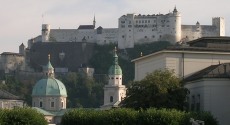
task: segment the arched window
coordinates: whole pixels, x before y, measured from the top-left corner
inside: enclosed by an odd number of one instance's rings
[[[113,102],[113,96],[110,96],[110,102]]]

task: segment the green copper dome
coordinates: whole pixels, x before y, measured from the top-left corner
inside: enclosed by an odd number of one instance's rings
[[[46,78],[39,80],[34,87],[32,92],[32,96],[62,96],[67,97],[67,92],[65,87],[63,83],[60,81],[54,78]]]
[[[116,53],[116,47],[114,53],[114,54],[113,58],[114,56],[114,61],[112,66],[110,66],[108,73],[110,75],[122,75],[122,70],[118,63],[118,57]]]
[[[62,96],[67,97],[67,92],[65,87],[63,83],[60,81],[56,79],[55,80],[54,73],[54,69],[50,61],[50,55],[48,55],[48,64],[44,67],[43,68],[45,75],[45,77],[37,82],[34,87],[32,92],[32,96]]]

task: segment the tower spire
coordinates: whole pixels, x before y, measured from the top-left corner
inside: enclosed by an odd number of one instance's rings
[[[93,25],[95,28],[96,25],[95,14],[94,15]]]
[[[50,63],[50,54],[48,54],[48,60]]]
[[[45,76],[50,77],[54,77],[54,69],[50,61],[50,54],[48,54],[48,62],[46,66],[45,66],[43,70],[45,74]]]

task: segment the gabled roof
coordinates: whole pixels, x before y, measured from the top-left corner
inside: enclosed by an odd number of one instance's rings
[[[45,116],[53,116],[55,115],[43,109],[36,107],[31,107],[34,109]]]
[[[93,25],[81,25],[77,28],[80,29],[94,29],[96,27]]]
[[[4,90],[1,90],[0,88],[0,99],[8,99],[17,100],[21,100],[23,99],[18,96],[12,94]]]
[[[181,52],[186,53],[226,53],[230,54],[230,50],[226,49],[217,48],[213,48],[197,47],[181,46],[172,46],[168,47],[166,49],[162,50],[146,55],[132,60],[131,62],[133,62],[146,58],[162,53],[173,53],[171,52],[179,53],[183,53]]]
[[[210,66],[202,70],[201,70],[190,76],[183,80],[186,82],[191,81],[192,81],[204,78],[230,78],[230,63],[222,63],[224,64],[212,65]]]
[[[206,40],[220,40],[229,41],[230,43],[230,37],[222,36],[218,36],[220,37],[202,37],[191,41],[187,42],[189,44],[198,42]]]
[[[37,111],[45,116],[62,116],[68,111],[72,109],[63,109],[56,111],[49,111],[42,109],[38,107],[31,107],[36,110],[37,110]]]

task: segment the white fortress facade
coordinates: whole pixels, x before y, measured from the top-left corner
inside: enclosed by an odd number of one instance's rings
[[[95,26],[96,22],[94,17],[93,25],[81,25],[76,29],[51,29],[50,24],[42,24],[42,34],[35,38],[29,40],[28,45],[29,49],[34,42],[82,42],[83,40],[87,42],[100,44],[100,45],[112,43],[118,44],[119,49],[133,48],[135,44],[140,44],[152,42],[157,41],[169,41],[173,43],[178,42],[184,42],[196,39],[201,37],[216,36],[225,36],[225,23],[224,18],[220,17],[216,17],[212,19],[212,25],[202,25],[198,22],[194,25],[181,25],[181,15],[175,7],[173,11],[167,14],[163,14],[143,15],[129,14],[121,16],[118,20],[118,28],[103,28],[100,26],[96,29]]]

